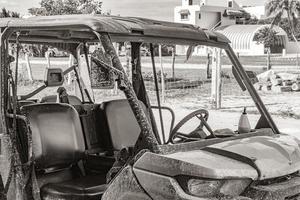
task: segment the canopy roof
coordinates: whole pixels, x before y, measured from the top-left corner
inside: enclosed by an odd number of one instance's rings
[[[255,42],[254,37],[257,32],[265,27],[269,26],[271,25],[232,25],[228,26],[218,27],[216,31],[221,33],[227,37],[231,42],[232,47],[235,49],[250,49],[251,47],[251,43]],[[284,43],[284,39],[287,35],[287,34],[283,29],[278,26],[274,26],[273,29],[277,32],[278,40],[280,43]]]
[[[25,19],[17,19],[13,18],[5,19],[0,19],[0,27],[21,31],[22,35],[21,39],[31,41],[40,41],[51,40],[52,42],[90,40],[96,39],[94,31],[101,33],[109,33],[114,41],[130,41],[153,42],[165,41],[167,43],[175,43],[191,44],[204,42],[227,43],[230,41],[221,34],[201,29],[192,25],[183,24],[159,21],[141,18],[94,15],[62,15],[60,16],[53,16],[33,17]]]

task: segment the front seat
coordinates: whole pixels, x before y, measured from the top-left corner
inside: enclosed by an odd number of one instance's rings
[[[79,116],[76,110],[71,106],[67,104],[50,103],[48,104],[37,104],[25,106],[22,107],[22,112],[27,118],[32,135],[33,150],[38,182],[41,190],[41,198],[44,200],[49,199],[72,200],[79,200],[83,199],[87,200],[100,199],[106,188],[106,174],[102,174],[90,177],[82,175],[84,174],[83,170],[79,167],[78,162],[84,159],[85,152],[85,148],[82,128],[80,122]]]
[[[114,100],[102,103],[101,107],[104,112],[107,124],[107,130],[110,137],[112,148],[115,151],[119,151],[126,148],[133,147],[138,139],[141,131],[140,127],[137,121],[129,104],[127,99],[122,99],[120,100]],[[147,116],[147,110],[145,105],[141,101],[140,103]]]

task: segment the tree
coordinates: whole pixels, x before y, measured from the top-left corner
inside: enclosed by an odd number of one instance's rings
[[[270,27],[265,27],[261,29],[254,35],[254,41],[255,41],[259,44],[263,44],[264,46],[267,50],[267,66],[269,71],[271,68],[271,61],[270,63],[271,57],[271,46],[272,46],[276,43],[277,39],[276,35],[277,35],[278,32],[277,32]]]
[[[41,0],[40,5],[42,5],[38,8],[31,8],[28,10],[30,14],[35,15],[40,15],[44,16],[53,15],[76,14],[101,14],[102,12],[101,8],[102,6],[102,1],[100,0]]]
[[[2,8],[1,12],[0,13],[0,18],[10,18],[8,17],[19,18],[20,16],[20,14],[16,12],[10,11],[9,12],[6,8]]]
[[[298,23],[298,18],[300,14],[300,1],[298,0],[269,0],[266,4],[266,11],[267,16],[272,16],[274,17],[272,22],[271,23],[271,29],[274,25],[278,25],[284,18],[287,18],[287,21],[290,28],[292,37],[295,42],[296,42],[298,47],[300,48],[297,37],[296,36],[296,30]]]

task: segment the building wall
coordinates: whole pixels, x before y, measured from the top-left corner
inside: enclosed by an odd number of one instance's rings
[[[196,20],[196,25],[200,26],[201,28],[210,29],[214,27],[220,20],[218,16],[218,13],[214,12],[203,12],[197,11],[199,12],[196,12],[197,17]],[[201,19],[199,19],[199,14],[201,14]]]
[[[202,2],[202,0],[192,0],[192,5],[200,5]],[[182,6],[188,6],[189,5],[189,1],[191,0],[182,0]]]
[[[225,9],[221,14],[221,22],[220,26],[222,26],[235,25],[236,23],[236,19],[232,19],[229,17],[224,17],[223,14],[225,11]]]
[[[231,18],[227,16],[225,17],[223,16],[224,12],[228,9],[239,10],[240,8],[233,0],[233,6],[232,8],[228,8],[228,1],[226,0],[221,1],[217,0],[193,0],[193,5],[189,5],[189,0],[182,0],[182,6],[179,6],[175,7],[174,12],[174,21],[176,22],[197,25],[203,28],[210,29],[214,27],[218,23],[221,21],[223,22],[220,25],[224,26],[236,24],[236,19],[231,19]],[[188,19],[181,19],[181,11],[183,10],[188,10],[189,14]],[[201,18],[199,18],[199,14],[201,14]],[[202,5],[203,2],[206,5]]]
[[[198,5],[195,5],[191,6],[181,6],[175,7],[174,12],[174,21],[180,23],[192,24],[195,25],[196,23],[196,18],[198,18],[197,12],[201,11],[200,10],[200,6]],[[181,15],[180,11],[187,9],[188,9],[190,14],[189,13],[188,19],[184,19],[184,20],[181,19]]]

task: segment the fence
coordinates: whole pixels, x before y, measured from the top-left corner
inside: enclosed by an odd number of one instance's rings
[[[209,79],[207,79],[207,64],[185,63],[178,59],[178,63],[175,63],[175,69],[173,72],[171,59],[166,57],[162,61],[164,72],[165,92],[162,94],[161,79],[161,73],[159,65],[159,60],[156,60],[157,64],[157,71],[160,93],[164,96],[165,102],[169,102],[175,98],[191,98],[199,96],[209,99],[211,94],[211,83]],[[48,61],[44,58],[30,58],[30,62],[28,58],[20,61],[20,71],[22,77],[18,80],[30,80],[30,79],[42,81],[44,78],[44,71],[47,66],[48,68]],[[239,92],[239,88],[232,75],[230,66],[226,65],[222,70],[222,95],[228,96],[237,95],[245,95],[241,92]],[[157,104],[155,94],[155,88],[153,71],[149,56],[143,58],[142,65],[143,77],[144,77],[146,88],[149,93],[150,98],[153,104]],[[51,67],[56,67],[64,69],[68,68],[70,64],[69,58],[51,58]],[[111,91],[105,91],[101,92],[97,91],[94,98],[101,100],[97,96],[99,95],[107,99],[116,97],[120,94],[115,90]],[[126,62],[124,57],[121,57],[123,65],[126,66]]]

